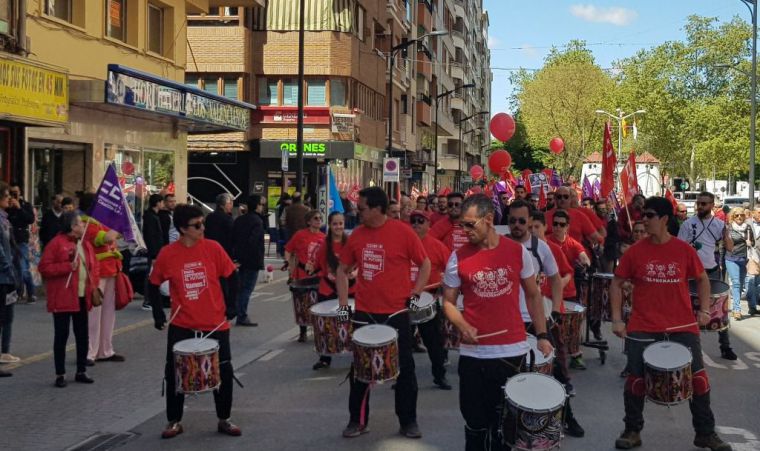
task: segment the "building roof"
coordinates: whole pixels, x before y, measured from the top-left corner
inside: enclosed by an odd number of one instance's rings
[[[658,164],[661,162],[655,156],[648,152],[645,152],[641,154],[636,156],[635,160],[637,164],[651,164],[653,163]],[[600,152],[594,150],[584,161],[584,163],[602,163],[602,156]]]

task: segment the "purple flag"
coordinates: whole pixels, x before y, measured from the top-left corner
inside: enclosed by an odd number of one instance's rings
[[[619,216],[622,209],[623,208],[618,200],[617,194],[614,190],[610,192],[609,199],[614,209],[615,213]]]
[[[124,237],[126,241],[137,242],[137,238],[131,225],[129,214],[129,207],[122,192],[115,169],[113,165],[109,165],[106,170],[104,177],[96,193],[95,201],[90,211],[86,213],[106,226],[120,233]]]
[[[593,191],[593,197],[595,201],[601,198],[601,184],[598,178],[594,181],[592,193]]]
[[[593,189],[591,184],[589,181],[587,176],[584,176],[583,182],[582,185],[582,197],[585,198],[589,198],[593,197]]]
[[[552,169],[552,174],[550,180],[550,186],[553,188],[557,188],[561,187],[563,182],[561,178],[556,170]]]

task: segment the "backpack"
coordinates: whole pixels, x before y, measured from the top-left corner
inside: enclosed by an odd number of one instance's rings
[[[542,261],[538,253],[537,249],[539,240],[535,235],[531,235],[531,245],[528,249],[536,260],[538,261],[539,267],[539,273],[543,273],[544,269]]]

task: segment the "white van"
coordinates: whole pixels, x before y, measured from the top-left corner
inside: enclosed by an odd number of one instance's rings
[[[740,196],[726,196],[723,200],[723,206],[727,206],[731,208],[738,207],[745,207],[745,208],[749,206],[749,198]]]
[[[694,214],[697,198],[700,192],[698,191],[686,191],[684,192],[677,192],[673,193],[674,196],[678,203],[683,203],[687,207],[687,211],[690,216]]]

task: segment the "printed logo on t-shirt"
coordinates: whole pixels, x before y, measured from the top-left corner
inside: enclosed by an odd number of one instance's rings
[[[677,262],[662,262],[659,260],[650,260],[646,263],[645,268],[646,272],[643,278],[646,282],[669,284],[682,282],[680,266]]]
[[[307,257],[308,261],[312,262],[316,261],[316,253],[321,243],[317,241],[313,241],[308,244],[307,251]]]
[[[513,281],[507,278],[513,271],[511,267],[504,267],[493,269],[487,267],[471,274],[470,277],[472,285],[472,290],[475,295],[484,298],[493,298],[502,296],[502,295],[511,293],[513,288]]]
[[[418,275],[419,271],[419,267],[416,264],[412,263],[410,269],[410,274],[411,280],[412,282],[416,282]]]
[[[469,242],[466,231],[460,226],[454,226],[452,230],[451,236],[452,244],[452,249],[454,252]]]
[[[362,251],[362,261],[361,268],[363,280],[371,281],[378,275],[384,271],[385,250],[382,244],[368,243]]]
[[[201,293],[208,287],[208,280],[206,270],[201,262],[193,262],[184,264],[182,271],[183,281],[186,300],[199,300]]]

